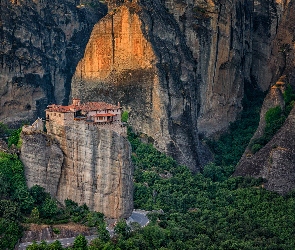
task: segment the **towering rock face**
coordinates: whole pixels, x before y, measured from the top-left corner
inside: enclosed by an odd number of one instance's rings
[[[166,152],[195,171],[199,170],[199,144],[197,134],[198,81],[196,77],[195,68],[196,63],[174,18],[160,1],[137,1],[121,3],[110,2],[110,7],[116,4],[116,8],[110,9],[108,15],[95,25],[86,49],[84,57],[79,63],[72,81],[72,97],[79,96],[85,101],[91,100],[96,101],[101,100],[113,103],[119,101],[130,113],[130,123],[136,130],[144,133],[154,138],[156,147],[162,151]]]
[[[257,0],[216,1],[208,0],[184,0],[180,1],[166,0],[165,5],[174,16],[178,23],[181,30],[185,36],[187,44],[198,62],[197,69],[197,75],[200,80],[200,111],[198,121],[199,133],[209,136],[228,127],[229,123],[235,120],[242,107],[241,102],[243,95],[244,84],[252,83],[257,84],[261,90],[266,91],[272,83],[276,82],[283,72],[278,73],[283,63],[282,57],[283,55],[277,47],[281,47],[282,41],[288,39],[286,43],[290,44],[292,25],[288,23],[292,15],[292,1],[273,0],[269,1]],[[279,26],[288,31],[289,35],[279,35],[281,32]],[[282,27],[291,27],[286,29]]]
[[[1,5],[1,20],[0,33],[4,43],[0,44],[2,63],[0,86],[1,101],[0,118],[5,121],[27,119],[41,113],[45,104],[53,101],[60,104],[67,104],[70,90],[72,97],[80,97],[85,101],[94,101],[121,102],[124,108],[130,111],[130,123],[137,130],[154,138],[156,147],[197,172],[203,162],[201,145],[198,139],[199,134],[207,136],[213,135],[227,128],[230,122],[235,120],[242,107],[241,102],[245,84],[255,83],[263,90],[267,90],[272,82],[276,81],[284,72],[292,82],[294,78],[292,69],[294,64],[293,39],[294,0],[219,0],[107,0],[110,12],[95,26],[88,43],[89,35],[93,24],[98,20],[102,9],[98,0],[85,0],[82,5],[74,0],[52,1],[20,0],[14,1],[2,0]],[[83,47],[88,44],[83,59],[76,65],[82,56]],[[69,83],[74,72],[71,91]]]
[[[54,102],[63,103],[67,103],[69,95],[71,78],[78,62],[82,56],[91,31],[93,26],[106,12],[106,8],[97,0],[87,0],[83,6],[79,5],[79,0],[47,0],[43,1],[35,0],[2,0],[0,6],[0,37],[1,41],[0,46],[0,120],[9,123],[23,121],[27,121],[43,115],[43,111],[48,103]]]
[[[272,83],[276,82],[282,75],[286,75],[289,83],[293,86],[295,86],[295,72],[294,68],[295,64],[295,45],[294,47],[295,35],[294,29],[295,21],[295,1],[286,1],[289,2],[288,7],[284,12],[284,14],[281,18],[281,22],[279,24],[277,28],[277,32],[274,40],[272,44],[272,55],[269,61],[269,67],[272,74]]]
[[[200,156],[200,145],[196,135],[189,129],[198,130],[198,134],[209,136],[224,130],[234,121],[241,110],[245,84],[255,83],[263,90],[267,90],[273,80],[279,77],[274,71],[275,63],[271,64],[273,43],[276,38],[279,24],[284,18],[284,12],[290,1],[235,0],[231,1],[193,0],[139,1],[109,1],[109,14],[96,25],[93,31],[83,58],[79,63],[72,84],[72,96],[83,96],[83,100],[102,99],[110,102],[119,101],[131,112],[131,125],[138,131],[145,133],[154,138],[158,149],[169,153],[184,164],[189,165],[191,169],[198,170],[199,163],[203,162]]]
[[[275,73],[278,69],[278,64],[271,63],[275,51],[275,57],[279,54],[276,53],[274,47],[276,47],[278,42],[277,37],[278,32],[282,22],[286,17],[286,12],[290,8],[289,4],[290,0],[278,0],[268,1],[258,0],[254,0],[253,12],[252,37],[252,55],[251,74],[252,80],[256,82],[260,88],[264,91],[268,90],[269,86],[277,81],[281,75]]]
[[[198,61],[196,72],[200,83],[199,90],[199,94],[200,110],[198,120],[198,127],[199,133],[209,136],[227,128],[230,122],[234,121],[242,108],[241,101],[243,97],[244,85],[244,81],[250,81],[251,55],[252,45],[251,41],[252,29],[252,17],[253,1],[242,0],[226,1],[198,0],[194,1],[190,0],[176,1],[166,0],[165,4],[178,22],[181,30],[186,38],[187,44],[193,53],[194,58]]]
[[[91,210],[100,211],[110,218],[126,218],[131,215],[133,208],[133,180],[132,182],[133,168],[131,163],[130,144],[126,139],[113,131],[103,129],[82,123],[74,122],[74,124],[65,126],[53,126],[47,124],[48,135],[38,133],[22,134],[23,142],[21,150],[21,159],[24,164],[27,183],[29,187],[37,184],[43,187],[61,202],[67,199],[71,199],[81,205],[85,203]]]

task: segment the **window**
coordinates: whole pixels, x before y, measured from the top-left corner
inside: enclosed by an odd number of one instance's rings
[[[99,120],[103,120],[103,117],[99,117]]]
[[[56,113],[54,113],[54,116],[56,116]]]

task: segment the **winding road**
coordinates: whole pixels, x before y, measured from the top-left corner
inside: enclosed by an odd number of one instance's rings
[[[139,223],[141,227],[142,227],[146,226],[149,222],[149,221],[146,215],[147,213],[146,211],[140,210],[135,210],[131,213],[133,214],[126,220],[127,224],[129,224],[133,222],[135,222]],[[50,244],[57,240],[60,241],[63,247],[67,247],[73,244],[75,237],[70,237],[72,238],[66,238],[50,240],[45,241]],[[24,250],[30,245],[34,243],[32,242],[27,242],[19,244],[18,249],[19,250]],[[96,238],[98,236],[96,235],[93,235],[89,236],[85,236],[85,237],[88,241],[89,242]],[[110,230],[107,228],[111,235],[113,234],[113,230]],[[39,241],[36,243],[40,243]]]

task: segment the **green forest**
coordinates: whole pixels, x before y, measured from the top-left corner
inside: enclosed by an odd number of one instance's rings
[[[132,132],[132,128],[128,128],[128,138],[132,147],[132,159],[135,166],[134,179],[134,204],[135,208],[153,211],[148,214],[150,222],[146,227],[141,228],[135,223],[128,226],[124,220],[119,221],[115,228],[115,235],[111,239],[106,229],[103,214],[89,211],[86,205],[80,206],[70,200],[65,200],[65,207],[53,199],[40,186],[35,186],[30,189],[26,187],[22,164],[16,155],[5,153],[0,153],[0,216],[0,249],[13,249],[25,228],[26,223],[55,224],[72,221],[78,223],[97,228],[98,238],[94,240],[88,245],[84,236],[79,235],[70,249],[139,249],[195,249],[224,249],[228,250],[245,249],[251,250],[256,249],[295,249],[295,191],[283,196],[263,189],[263,179],[231,177],[234,168],[258,125],[260,108],[264,97],[262,93],[255,92],[244,97],[244,108],[239,120],[231,125],[229,131],[217,140],[208,140],[207,143],[214,154],[215,161],[205,166],[201,173],[195,174],[191,173],[186,166],[178,165],[175,160],[156,150],[153,145],[143,143],[140,136]],[[26,249],[32,250],[39,249],[63,249],[58,241],[49,245],[44,242],[40,244],[35,243]],[[15,145],[19,144],[19,130],[11,133],[10,141]],[[282,111],[274,110],[271,115],[278,116],[280,120]]]

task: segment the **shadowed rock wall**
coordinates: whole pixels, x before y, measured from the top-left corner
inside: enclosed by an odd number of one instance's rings
[[[62,151],[56,142],[46,135],[38,132],[26,133],[23,132],[21,135],[22,145],[20,158],[24,165],[25,173],[27,184],[29,188],[37,184],[45,188],[53,197],[56,196],[57,191],[60,178],[62,170],[62,165],[64,160],[64,156]]]
[[[271,79],[274,84],[278,78],[278,81],[270,90],[265,99],[261,112],[260,123],[258,128],[238,165],[234,174],[236,176],[245,176],[262,177],[266,179],[265,187],[270,190],[284,194],[295,188],[295,177],[294,160],[295,156],[294,147],[294,108],[281,128],[271,140],[261,149],[256,153],[253,156],[250,149],[251,142],[263,135],[265,124],[265,113],[271,108],[280,105],[283,110],[285,107],[283,96],[284,89],[280,89],[286,84],[291,84],[294,89],[295,84],[294,77],[295,73],[294,68],[295,57],[294,46],[294,41],[295,35],[294,31],[295,19],[295,1],[287,1],[288,6],[282,16],[280,24],[276,28],[276,35],[272,44],[272,54],[270,58],[268,67],[271,69]]]

